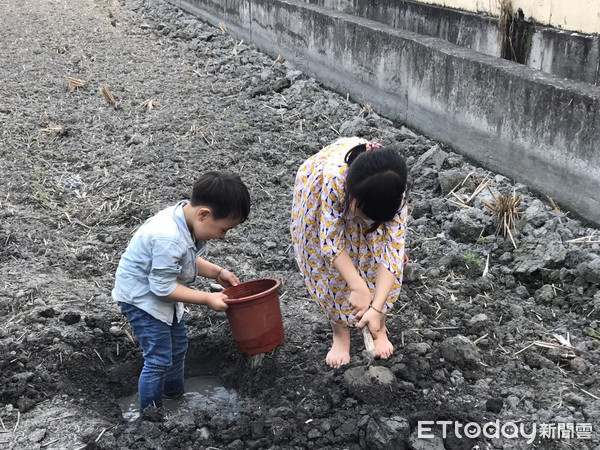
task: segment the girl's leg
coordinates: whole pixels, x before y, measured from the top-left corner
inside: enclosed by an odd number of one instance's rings
[[[376,357],[386,359],[390,357],[393,353],[394,348],[387,336],[385,324],[385,315],[381,319],[380,328],[378,332],[372,333],[373,338],[375,347],[375,351]]]
[[[329,366],[333,368],[337,368],[350,362],[350,334],[347,326],[339,326],[332,323],[333,337],[333,341],[332,346],[326,357],[326,361]]]
[[[188,345],[187,331],[184,318],[177,324],[176,319],[175,317],[171,329],[172,355],[172,365],[167,371],[165,376],[163,397],[172,399],[181,397],[184,393],[184,365],[186,353]]]
[[[140,412],[150,405],[162,408],[162,400],[165,376],[172,363],[171,327],[142,310],[132,305],[125,303],[120,303],[122,312],[128,319],[141,346],[143,351],[144,365],[139,380],[138,385],[140,400]]]

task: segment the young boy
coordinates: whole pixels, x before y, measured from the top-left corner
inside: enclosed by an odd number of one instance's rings
[[[140,412],[150,405],[161,407],[163,398],[177,398],[184,394],[184,361],[188,344],[186,327],[183,315],[184,303],[203,304],[217,311],[227,310],[226,297],[223,293],[208,293],[186,287],[195,281],[197,275],[213,278],[224,287],[239,284],[238,278],[228,270],[201,258],[208,240],[223,238],[228,231],[246,220],[250,209],[250,199],[248,189],[237,175],[217,172],[209,172],[202,175],[194,184],[191,199],[165,209],[149,219],[136,231],[121,259],[115,275],[116,281],[111,296],[119,303],[122,312],[129,321],[143,349],[144,365],[139,380]]]

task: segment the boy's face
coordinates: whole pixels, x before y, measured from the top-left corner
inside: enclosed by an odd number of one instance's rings
[[[200,208],[197,213],[197,219],[193,225],[193,231],[196,239],[202,241],[207,241],[213,239],[225,238],[227,232],[240,224],[240,220],[234,220],[230,218],[215,220],[212,211],[208,208]]]

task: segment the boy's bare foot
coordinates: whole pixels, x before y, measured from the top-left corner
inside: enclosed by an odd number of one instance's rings
[[[394,349],[392,344],[389,340],[387,336],[385,324],[385,319],[382,319],[382,323],[379,331],[372,333],[375,349],[375,355],[380,358],[385,359],[389,358],[393,353]]]
[[[350,363],[350,335],[348,327],[344,326],[339,326],[332,324],[333,336],[333,341],[332,346],[326,357],[326,363],[331,367],[336,369],[343,365]]]

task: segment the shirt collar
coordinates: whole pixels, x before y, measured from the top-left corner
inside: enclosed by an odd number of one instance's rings
[[[173,213],[173,218],[177,226],[185,240],[186,244],[190,247],[195,247],[191,234],[187,225],[183,209],[184,206],[190,202],[186,200],[182,200],[176,204]]]

